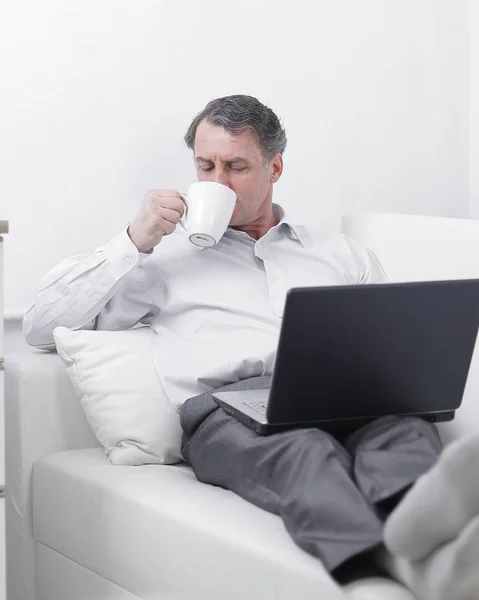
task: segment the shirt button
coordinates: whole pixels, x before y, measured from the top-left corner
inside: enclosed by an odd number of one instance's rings
[[[127,266],[131,266],[132,264],[132,259],[129,257],[125,259],[125,263]]]
[[[278,275],[274,274],[272,276],[272,280],[274,281],[278,281],[279,278]]]

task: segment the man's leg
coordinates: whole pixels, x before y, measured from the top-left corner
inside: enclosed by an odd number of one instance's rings
[[[387,572],[413,591],[418,600],[477,600],[479,596],[479,470],[479,436],[462,439],[449,447],[439,456],[441,445],[437,432],[433,426],[417,419],[388,419],[379,420],[356,432],[346,440],[345,446],[354,456],[354,476],[359,487],[379,510],[393,509],[395,504],[387,501],[398,499],[407,492],[386,522],[385,531],[385,543],[394,554],[383,549],[376,552],[377,561]],[[408,491],[415,478],[418,482]]]
[[[430,469],[436,462],[442,446],[436,427],[420,419],[405,417],[387,417],[377,419],[347,435],[338,437],[353,458],[353,477],[356,484],[375,511],[379,518],[384,521],[397,505],[400,500],[418,478]],[[343,567],[341,575],[348,580],[360,578],[368,575],[368,562],[351,561]],[[390,573],[389,564],[385,564],[383,548],[368,557],[370,563],[380,567]]]
[[[443,447],[436,426],[421,419],[412,417],[385,417],[375,420],[346,437],[343,444],[354,460],[353,471],[355,482],[371,504],[376,507],[380,515],[386,518],[401,498],[418,479],[435,465]]]
[[[184,433],[183,456],[193,468],[197,477],[201,481],[226,488],[267,511],[280,515],[290,535],[301,548],[321,559],[327,569],[331,572],[349,559],[376,547],[382,543],[382,522],[352,479],[353,464],[350,454],[328,434],[316,429],[298,429],[262,437],[227,414],[213,402],[211,392],[189,400],[184,404],[181,415]],[[269,387],[270,378],[253,378],[222,389],[259,389]]]

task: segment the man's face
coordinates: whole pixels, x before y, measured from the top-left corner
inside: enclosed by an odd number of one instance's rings
[[[206,121],[202,121],[196,130],[194,153],[198,181],[216,181],[232,189],[237,195],[236,205],[230,222],[230,226],[240,226],[249,224],[254,222],[264,214],[265,209],[272,200],[272,184],[279,179],[282,168],[282,160],[280,154],[273,158],[269,165],[265,165],[262,153],[255,137],[251,131],[247,131],[239,135],[230,135],[223,127],[211,124]]]

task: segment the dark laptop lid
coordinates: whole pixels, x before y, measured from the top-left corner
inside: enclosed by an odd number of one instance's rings
[[[394,414],[414,414],[456,410],[461,403],[479,325],[479,280],[450,281],[301,288],[291,289],[287,296],[267,413],[269,422],[277,423],[370,417]]]

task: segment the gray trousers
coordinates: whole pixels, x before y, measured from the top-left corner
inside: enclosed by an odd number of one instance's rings
[[[316,428],[293,429],[267,436],[260,436],[218,407],[212,399],[212,391],[187,400],[181,411],[183,434],[182,451],[184,458],[192,467],[199,481],[225,488],[269,512],[279,515],[292,538],[303,549],[321,560],[330,573],[349,560],[381,545],[384,520],[394,506],[394,501],[436,462],[442,446],[436,427],[418,418],[406,417],[390,417],[378,419],[351,433],[337,437]],[[221,390],[261,389],[270,387],[271,377],[257,377],[221,388]]]

